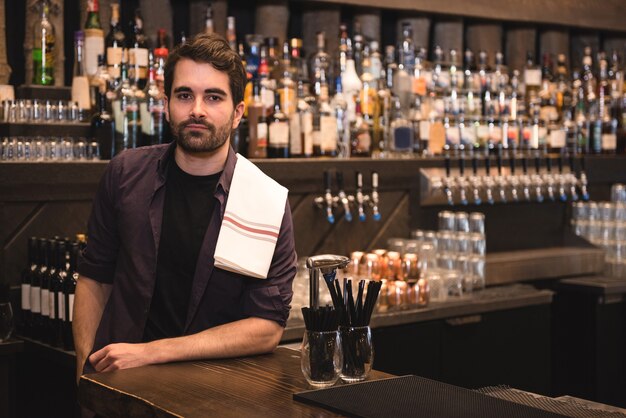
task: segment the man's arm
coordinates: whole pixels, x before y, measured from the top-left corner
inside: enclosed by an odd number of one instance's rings
[[[85,362],[93,347],[96,332],[100,322],[104,308],[109,298],[111,292],[112,286],[108,284],[101,283],[84,276],[80,276],[77,282],[74,303],[74,318],[72,326],[77,360],[77,380],[80,378]]]
[[[98,372],[102,372],[141,366],[146,365],[189,360],[234,357],[266,353],[273,351],[278,344],[284,329],[276,322],[260,318],[252,317],[208,329],[195,334],[181,337],[158,340],[149,343],[131,344],[122,343],[111,344],[92,354],[88,359]]]

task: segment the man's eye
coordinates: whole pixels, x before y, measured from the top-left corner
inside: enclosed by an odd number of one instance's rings
[[[207,95],[207,100],[210,101],[220,101],[223,99],[219,96],[215,95],[209,95],[208,97]]]
[[[191,97],[191,95],[187,93],[182,93],[177,96],[179,100],[189,100]]]

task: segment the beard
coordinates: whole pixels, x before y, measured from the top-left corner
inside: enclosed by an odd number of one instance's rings
[[[192,117],[179,123],[171,123],[170,126],[173,135],[176,140],[178,145],[185,151],[191,153],[199,153],[212,152],[223,146],[226,141],[230,138],[234,116],[234,111],[230,117],[227,123],[216,127],[216,126],[202,119]],[[191,130],[185,131],[185,128],[190,125],[203,125],[207,130]]]

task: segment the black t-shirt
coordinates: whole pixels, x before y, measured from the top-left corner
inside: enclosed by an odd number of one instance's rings
[[[195,176],[185,173],[172,158],[167,175],[162,227],[157,259],[156,282],[143,338],[144,341],[181,336],[186,322],[192,284],[200,250],[216,202],[214,194],[221,172],[207,176]]]

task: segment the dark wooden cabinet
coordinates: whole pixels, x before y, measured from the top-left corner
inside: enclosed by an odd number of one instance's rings
[[[562,280],[556,287],[557,292],[553,303],[554,315],[554,381],[555,395],[570,395],[626,408],[626,280],[600,277]]]
[[[396,374],[415,374],[468,388],[475,388],[502,384],[546,395],[551,393],[550,304],[545,304],[507,310],[497,311],[384,328],[374,329],[375,369]]]

